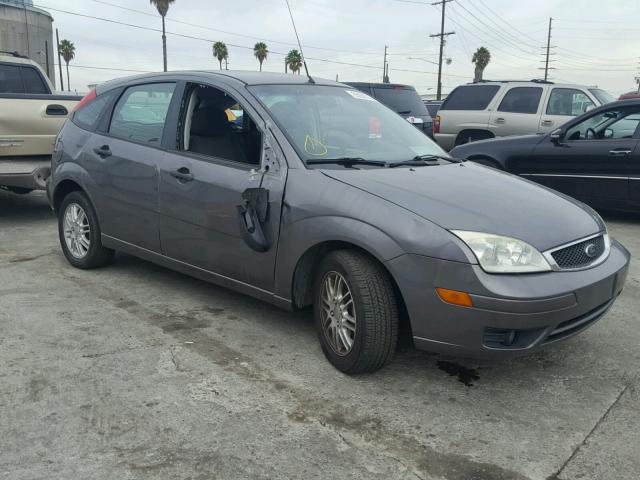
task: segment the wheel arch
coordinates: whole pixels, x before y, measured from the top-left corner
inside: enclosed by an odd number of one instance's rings
[[[472,137],[476,140],[495,138],[495,134],[489,130],[480,128],[466,128],[459,132],[457,136],[456,135],[455,146],[461,145],[470,142],[462,141],[466,138]]]
[[[62,203],[65,197],[70,193],[76,191],[80,191],[86,193],[84,189],[77,181],[69,179],[64,179],[58,183],[55,187],[52,198],[52,205],[54,210],[57,214]]]

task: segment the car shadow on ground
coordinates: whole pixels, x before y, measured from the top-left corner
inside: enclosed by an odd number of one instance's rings
[[[0,222],[8,221],[24,223],[38,221],[53,217],[54,215],[48,203],[46,196],[44,192],[34,192],[22,195],[12,193],[0,189]]]

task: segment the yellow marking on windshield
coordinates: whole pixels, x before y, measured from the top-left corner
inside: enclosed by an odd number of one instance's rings
[[[306,153],[313,156],[323,156],[327,155],[328,151],[328,147],[318,140],[314,138],[307,134],[305,138],[304,148]]]

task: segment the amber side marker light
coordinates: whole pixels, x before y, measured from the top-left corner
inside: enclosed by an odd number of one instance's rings
[[[455,305],[467,307],[472,307],[473,303],[471,298],[468,293],[459,291],[452,290],[441,288],[435,288],[438,295],[444,302],[449,303]]]

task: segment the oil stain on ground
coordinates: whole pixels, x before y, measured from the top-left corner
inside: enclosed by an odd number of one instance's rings
[[[438,368],[446,372],[451,376],[457,376],[458,380],[465,385],[469,387],[474,386],[473,382],[480,379],[479,372],[475,369],[468,368],[461,365],[457,363],[448,361],[438,361],[437,364]]]

